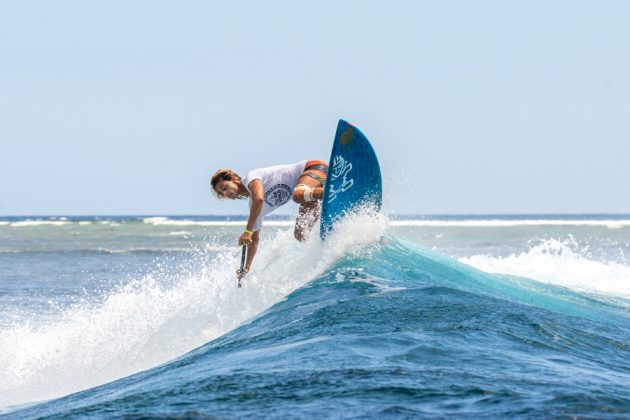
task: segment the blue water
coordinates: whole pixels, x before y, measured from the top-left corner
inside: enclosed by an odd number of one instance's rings
[[[11,408],[5,415],[11,418],[157,416],[192,417],[403,417],[568,417],[627,418],[630,414],[630,280],[620,254],[627,250],[628,227],[616,228],[581,226],[568,228],[570,235],[583,234],[599,252],[567,255],[532,251],[533,226],[524,234],[520,225],[502,233],[513,239],[498,237],[492,227],[485,227],[487,245],[450,242],[442,247],[408,239],[410,227],[374,229],[373,237],[334,243],[336,251],[332,257],[321,250],[316,262],[307,259],[301,246],[287,240],[289,228],[280,227],[268,239],[276,242],[277,253],[261,254],[260,275],[239,291],[233,284],[215,289],[214,303],[224,317],[235,316],[228,309],[253,304],[257,294],[268,296],[271,281],[288,283],[308,269],[306,262],[318,267],[285,296],[269,300],[271,306],[242,319],[244,323],[176,359],[110,383],[39,404]],[[557,281],[504,274],[490,274],[458,261],[457,255],[445,255],[444,250],[460,249],[462,259],[479,254],[477,248],[497,249],[495,261],[513,261],[502,257],[506,248],[512,250],[518,237],[526,238],[522,254],[515,253],[515,261],[539,261],[541,274],[550,255],[557,265],[588,267],[594,263],[598,271],[614,268],[626,286],[615,294],[616,282],[606,294],[601,290],[613,276],[589,274],[599,288],[569,287],[560,274]],[[160,247],[160,257],[152,261],[170,266],[159,280],[170,285],[159,290],[181,290],[175,273],[184,266],[194,278],[196,270],[218,270],[213,259],[220,257],[223,238],[227,241],[234,233],[223,226],[217,246],[200,260],[199,244],[208,240],[208,235],[188,242],[189,248],[176,248],[171,236]],[[471,228],[448,227],[436,228],[443,234],[471,235]],[[345,236],[359,236],[367,225],[341,227]],[[96,300],[88,309],[80,307],[79,312],[100,310],[109,302]],[[148,251],[142,252],[121,253],[129,259],[142,258]],[[55,309],[46,309],[37,316],[55,319]],[[311,256],[320,245],[314,242],[304,246]],[[121,263],[112,277],[119,277],[129,264]],[[133,296],[148,300],[150,287]],[[238,258],[237,251],[230,251],[232,266]],[[605,251],[609,260],[595,259]],[[280,255],[299,262],[280,261]],[[157,225],[144,232],[156,233]],[[548,232],[566,227],[547,227]],[[155,328],[165,335],[164,325]],[[114,358],[107,363],[125,363]]]

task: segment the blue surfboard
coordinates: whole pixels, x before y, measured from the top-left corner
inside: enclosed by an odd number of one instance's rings
[[[329,163],[329,168],[324,192],[320,222],[320,233],[322,240],[331,232],[334,223],[353,210],[355,206],[368,205],[379,211],[382,204],[382,181],[379,163],[376,155],[370,143],[360,130],[344,120],[340,120],[337,129]]]

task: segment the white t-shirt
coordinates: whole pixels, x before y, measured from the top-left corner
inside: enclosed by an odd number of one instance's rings
[[[242,181],[243,185],[249,190],[249,183],[258,178],[262,183],[264,192],[264,197],[263,206],[260,214],[253,227],[253,231],[261,230],[263,217],[286,203],[291,199],[294,189],[299,178],[304,171],[307,161],[307,159],[294,164],[281,165],[257,169],[250,171]],[[252,201],[250,197],[249,203],[250,209],[252,205]]]

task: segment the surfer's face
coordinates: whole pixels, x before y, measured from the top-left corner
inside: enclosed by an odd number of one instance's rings
[[[224,180],[217,183],[216,188],[217,193],[222,197],[234,200],[238,197],[238,185],[234,181]]]

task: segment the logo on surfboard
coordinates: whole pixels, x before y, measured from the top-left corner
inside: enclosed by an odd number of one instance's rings
[[[344,192],[353,186],[355,180],[351,179],[347,179],[349,173],[352,169],[352,163],[347,162],[341,155],[334,156],[333,162],[332,175],[331,175],[329,191],[330,195],[328,200],[328,204],[337,198],[337,194]]]

